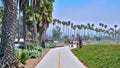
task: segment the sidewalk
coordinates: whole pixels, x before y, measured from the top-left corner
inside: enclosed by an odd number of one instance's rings
[[[73,55],[68,46],[64,46],[66,47],[62,47],[51,49],[48,53],[42,60],[39,64],[38,62],[38,65],[34,68],[87,68]]]

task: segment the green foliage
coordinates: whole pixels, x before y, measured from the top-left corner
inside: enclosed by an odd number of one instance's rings
[[[26,12],[27,16],[26,17],[27,21],[26,19],[27,24],[30,24],[33,20],[31,7],[29,5]]]
[[[36,50],[29,50],[28,52],[30,57],[32,58],[36,58],[40,56],[40,51]]]
[[[32,33],[29,31],[27,34],[28,38],[32,38]]]
[[[29,58],[29,56],[27,50],[23,50],[21,54],[21,58],[19,59],[21,59],[21,63],[25,64],[27,59]]]
[[[43,47],[42,49],[41,45],[37,44],[34,44],[34,50],[37,50],[41,52],[43,51]]]
[[[32,50],[34,48],[33,44],[27,44],[27,48],[28,50]]]
[[[41,14],[40,12],[39,15],[43,15],[42,18],[45,14],[46,18],[47,23],[50,23],[52,20],[52,15],[53,7],[53,3],[54,1],[53,0],[49,1],[43,1],[41,0],[40,9]],[[39,17],[38,16],[38,18],[39,18]],[[40,19],[40,21],[41,21],[41,20]]]
[[[4,12],[4,7],[2,6],[0,6],[0,26],[2,23],[2,19]]]
[[[46,47],[49,48],[54,48],[56,45],[53,43],[46,43]]]
[[[15,51],[15,57],[20,60],[21,56],[21,54],[22,50],[17,48]]]
[[[53,35],[52,35],[54,40],[57,40],[61,39],[61,33],[62,35],[61,28],[58,26],[56,26],[56,28],[52,30]]]
[[[0,6],[0,20],[3,16],[4,12],[4,7],[2,6]]]
[[[35,58],[39,57],[41,53],[43,50],[43,48],[38,44],[28,44],[27,46],[27,50],[18,49],[18,47],[15,51],[15,56],[21,63],[25,64],[25,61],[30,57],[31,58]]]
[[[70,36],[66,35],[64,37],[64,42],[67,43],[69,39],[69,37]]]
[[[37,21],[41,21],[42,20],[42,16],[37,12],[36,11],[35,16]]]
[[[16,49],[15,53],[15,57],[19,60],[20,60],[21,63],[25,64],[27,59],[29,58],[29,55],[27,50]]]
[[[72,51],[81,61],[87,65],[88,65],[89,68],[119,68],[120,64],[120,44],[114,44],[106,43],[108,44],[104,43],[99,43],[101,44],[87,44],[85,47],[84,45],[82,49],[78,49],[78,48],[72,50]]]

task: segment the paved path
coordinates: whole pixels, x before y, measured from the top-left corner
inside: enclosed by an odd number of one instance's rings
[[[51,49],[41,61],[42,62],[38,63],[38,65],[34,68],[87,68],[73,55],[68,46],[64,46],[66,47],[60,47],[52,49]]]

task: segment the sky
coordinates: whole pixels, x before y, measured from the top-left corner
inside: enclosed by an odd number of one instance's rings
[[[103,23],[107,25],[109,26],[107,27],[114,27],[114,25],[118,25],[118,28],[120,28],[120,0],[55,0],[54,5],[53,14],[53,18],[59,19],[61,20],[70,21],[74,23],[75,24],[86,24],[88,23],[95,24],[96,27],[97,25],[98,27],[99,23]],[[50,29],[47,31],[51,33],[49,33],[52,37],[52,32],[51,32],[52,30]],[[2,4],[1,0],[0,1],[0,5],[2,5]],[[74,33],[69,33],[72,34]],[[63,28],[62,29],[63,31]]]
[[[92,23],[96,25],[97,26],[100,24],[98,23],[103,23],[109,26],[110,27],[114,27],[115,24],[119,26],[118,27],[120,26],[120,0],[55,0],[54,5],[53,18],[56,18],[62,20],[67,20],[65,21],[69,20],[74,23],[77,24],[83,24]]]
[[[57,18],[58,19],[67,21],[69,20],[75,24],[85,24],[89,23],[94,24],[97,26],[100,24],[98,23],[103,23],[109,26],[110,27],[114,27],[115,24],[119,26],[118,27],[120,26],[120,7],[119,3],[120,5],[120,0],[55,0],[54,5],[53,18]],[[1,0],[0,1],[0,5],[2,5],[2,4]]]

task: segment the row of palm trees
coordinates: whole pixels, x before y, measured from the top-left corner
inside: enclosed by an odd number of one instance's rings
[[[72,32],[74,36],[77,34],[83,35],[83,37],[87,37],[85,36],[89,37],[92,36],[93,37],[94,36],[103,38],[103,36],[108,36],[112,38],[117,38],[115,37],[120,36],[120,29],[116,28],[119,26],[115,25],[114,24],[114,28],[108,28],[108,25],[101,23],[99,23],[99,27],[95,27],[95,26],[96,25],[92,24],[89,23],[85,25],[83,24],[75,24],[77,25],[74,24],[70,21],[62,21],[58,19],[53,19],[53,24],[52,22],[53,26],[53,29],[55,24],[57,25],[57,22],[59,24],[63,24],[59,26],[63,26],[62,29],[63,27],[62,33],[63,31],[62,36],[67,35],[70,37],[70,34],[72,37]]]
[[[4,14],[2,18],[2,34],[0,48],[0,68],[14,68],[15,64],[14,49],[14,43],[16,32],[15,33],[16,27],[17,24],[18,26],[17,20],[20,20],[20,17],[22,17],[23,23],[23,28],[22,26],[23,32],[23,36],[25,43],[24,41],[24,45],[26,45],[27,29],[27,27],[30,32],[31,30],[33,41],[36,42],[37,38],[37,33],[39,33],[39,42],[41,42],[42,37],[44,33],[48,27],[50,22],[52,21],[52,17],[53,5],[54,0],[2,0],[4,7]],[[19,10],[19,14],[18,12]]]

